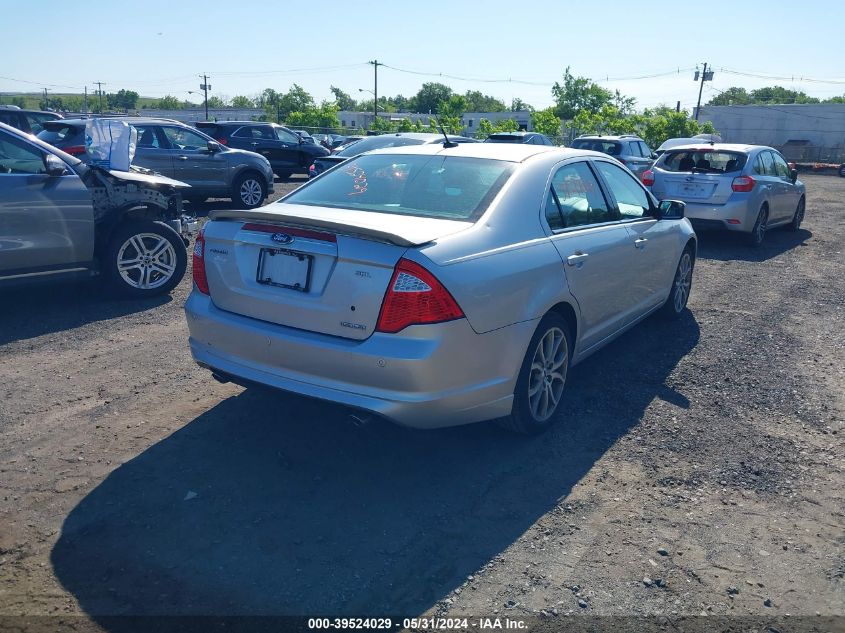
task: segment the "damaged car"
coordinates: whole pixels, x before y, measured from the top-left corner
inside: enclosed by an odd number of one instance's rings
[[[85,164],[76,158],[0,122],[0,286],[41,281],[101,276],[113,292],[126,297],[141,298],[170,292],[182,279],[186,270],[188,238],[196,231],[197,221],[183,213],[180,191],[190,185],[143,170],[119,171]]]

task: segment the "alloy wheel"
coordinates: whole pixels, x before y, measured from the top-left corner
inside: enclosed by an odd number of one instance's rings
[[[170,280],[177,268],[177,258],[175,250],[170,241],[163,236],[153,233],[139,233],[126,240],[117,252],[117,267],[121,277],[130,287],[141,289],[152,289],[157,288],[165,284]]]
[[[260,183],[256,180],[252,178],[248,178],[242,182],[239,192],[240,198],[245,205],[252,206],[256,206],[261,202],[262,196],[262,188]]]
[[[568,345],[565,334],[560,328],[552,327],[545,334],[537,344],[531,366],[528,384],[528,399],[531,412],[534,419],[541,422],[550,418],[554,413],[561,398],[566,379],[568,364]]]
[[[692,267],[692,260],[689,252],[684,252],[679,264],[675,282],[673,301],[674,308],[676,313],[680,313],[685,308],[689,295],[691,285]]]

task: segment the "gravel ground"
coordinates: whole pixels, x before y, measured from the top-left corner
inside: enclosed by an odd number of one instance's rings
[[[715,616],[845,615],[843,444],[845,404],[845,179],[809,175],[806,225],[797,233],[773,230],[760,250],[750,250],[729,235],[702,234],[689,313],[676,325],[649,319],[574,370],[566,395],[567,422],[540,438],[514,438],[490,424],[420,433],[378,422],[360,429],[349,424],[341,408],[285,395],[218,384],[191,362],[182,307],[190,287],[188,277],[170,297],[147,301],[113,301],[92,284],[0,293],[0,615],[84,615],[115,631],[105,616],[133,614],[416,614],[552,618],[570,613],[608,615]],[[277,194],[296,186],[297,181],[277,184]]]

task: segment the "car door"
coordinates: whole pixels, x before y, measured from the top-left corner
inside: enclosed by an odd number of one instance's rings
[[[782,213],[778,207],[781,187],[781,182],[776,170],[774,162],[774,158],[771,151],[764,150],[759,153],[754,165],[755,179],[757,183],[756,187],[768,203],[770,220],[774,220]]]
[[[172,154],[169,143],[160,128],[155,125],[132,125],[136,128],[137,134],[136,150],[132,163],[151,170],[168,177],[175,178],[175,173]]]
[[[71,268],[93,260],[94,238],[94,214],[90,192],[76,173],[68,166],[64,175],[52,176],[46,173],[44,161],[45,152],[39,147],[0,129],[0,278],[40,270]]]
[[[163,125],[161,128],[169,146],[174,168],[174,178],[187,183],[199,193],[205,193],[211,195],[218,193],[227,193],[227,180],[228,162],[224,152],[214,152],[209,150],[208,143],[210,139],[187,127],[174,125]]]
[[[634,253],[629,234],[606,198],[593,171],[586,160],[576,160],[562,164],[553,174],[546,200],[545,219],[551,234],[551,239],[563,262],[566,280],[570,291],[577,301],[581,312],[581,340],[583,347],[578,352],[586,351],[617,331],[625,324],[630,307],[626,292],[629,270],[633,263]]]
[[[792,218],[796,210],[800,193],[791,178],[790,169],[785,159],[777,152],[773,151],[772,155],[776,172],[778,177],[777,190],[777,200],[776,207],[778,211],[777,218],[772,218],[778,222],[786,222]]]
[[[280,150],[282,158],[289,169],[296,170],[308,166],[301,163],[305,162],[311,163],[309,161],[305,161],[301,159],[301,141],[298,136],[282,127],[274,127],[273,129],[276,137],[281,145]]]
[[[278,139],[272,126],[268,125],[256,125],[244,126],[234,133],[232,138],[238,138],[239,146],[243,149],[261,154],[270,162],[274,170],[282,170],[289,167],[289,157],[285,147]]]
[[[625,290],[630,306],[629,321],[636,319],[664,301],[670,291],[679,254],[677,250],[677,224],[669,221],[657,221],[654,201],[641,183],[627,172],[609,161],[596,160],[594,164],[609,194],[611,203],[619,215],[629,235],[629,250],[634,254]]]

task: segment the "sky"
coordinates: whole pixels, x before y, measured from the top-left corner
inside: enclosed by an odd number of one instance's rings
[[[267,86],[283,92],[296,82],[319,100],[331,98],[331,84],[359,99],[368,99],[373,88],[373,59],[385,64],[378,71],[378,94],[413,96],[424,82],[441,81],[460,93],[475,89],[502,99],[508,105],[515,96],[539,109],[553,104],[551,89],[568,65],[574,75],[589,77],[603,86],[636,98],[638,108],[680,102],[684,109],[695,107],[699,86],[693,79],[694,68],[708,62],[715,72],[714,81],[705,83],[702,103],[731,86],[756,87],[777,84],[823,98],[845,94],[845,42],[841,2],[770,0],[726,3],[632,2],[573,2],[442,0],[419,2],[305,2],[146,0],[126,10],[113,3],[89,0],[81,4],[55,0],[33,3],[0,0],[5,24],[21,24],[21,28],[3,28],[3,50],[22,53],[5,55],[0,66],[0,92],[81,92],[86,84],[90,93],[100,80],[106,93],[125,88],[153,98],[168,94],[199,103],[200,74],[210,75],[211,94],[226,97],[258,94]],[[748,74],[788,78],[772,79]]]

